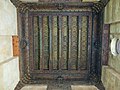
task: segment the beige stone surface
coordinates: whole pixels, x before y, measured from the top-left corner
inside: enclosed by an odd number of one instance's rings
[[[17,15],[15,6],[9,1],[11,0],[0,0],[0,35],[17,35]]]
[[[120,55],[114,56],[111,54],[111,51],[109,54],[109,60],[108,65],[113,68],[118,72],[120,73]]]
[[[94,2],[99,1],[101,0],[81,0],[84,2]]]
[[[81,85],[73,85],[71,86],[72,90],[98,90],[95,86]],[[33,85],[29,86],[26,86],[21,89],[22,90],[47,90],[47,85]]]
[[[110,0],[110,1],[107,5],[105,9],[105,18],[104,19],[106,24],[117,22],[119,22],[120,20],[120,0]]]
[[[28,2],[38,2],[40,0],[21,0],[19,1]]]
[[[103,66],[102,71],[103,69],[102,74],[102,80],[104,85],[106,89],[107,90],[120,90],[120,74],[118,73],[113,69],[108,66]]]
[[[0,90],[3,90],[4,89],[3,84],[3,77],[2,79],[3,75],[3,68],[0,64]]]
[[[22,90],[47,90],[47,85],[33,85],[29,86],[26,86],[21,89]]]
[[[120,73],[120,55],[114,56],[110,53],[112,52],[109,52],[109,63],[108,61],[109,66],[113,68],[118,72]],[[110,35],[113,37],[120,39],[120,23],[114,23],[110,25]]]
[[[19,60],[17,56],[16,58],[14,58],[10,61],[6,63],[5,63],[2,65],[3,69],[3,80],[4,90],[14,90],[14,89],[17,84],[19,80]]]
[[[120,23],[114,23],[110,25],[110,33],[113,34],[111,33],[116,34],[117,33],[118,34],[119,33],[120,34]],[[120,37],[120,35],[118,36]]]
[[[104,22],[107,24],[107,23],[111,23],[112,21],[112,7],[113,3],[112,5],[113,1],[114,0],[110,0],[106,7],[105,8],[104,18]]]
[[[13,56],[12,51],[12,37],[10,36],[4,36],[0,35],[0,63],[1,63],[7,60]]]
[[[80,85],[72,85],[71,88],[72,86],[72,90],[98,90],[95,86],[91,86],[83,85],[84,86]]]

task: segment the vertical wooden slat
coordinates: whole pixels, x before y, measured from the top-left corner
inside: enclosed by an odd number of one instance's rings
[[[39,49],[40,53],[39,51],[40,59],[39,65],[40,64],[39,66],[41,71],[42,69],[43,71],[43,36],[42,31],[43,33],[42,22],[43,24],[42,19],[44,17],[40,16],[39,17],[39,40],[38,38],[39,42],[39,46],[40,50]]]
[[[72,36],[71,41],[72,39],[71,48],[71,62],[70,60],[71,65],[71,69],[76,69],[77,65],[77,58],[78,60],[77,55],[77,32],[78,34],[77,29],[77,16],[72,16],[71,20],[72,26],[71,24],[72,34],[71,38]]]
[[[62,67],[60,68],[65,69],[67,69],[67,63],[68,65],[67,60],[67,40],[68,36],[67,31],[68,30],[67,27],[67,16],[62,16]]]
[[[77,53],[78,57],[78,62],[77,60],[78,64],[78,68],[76,69],[80,70],[80,65],[81,61],[80,63],[81,57],[81,25],[82,27],[81,23],[82,19],[81,21],[81,16],[78,16],[78,23],[77,21],[78,25],[77,24],[78,28],[78,55]]]
[[[53,69],[58,69],[58,46],[57,48],[58,40],[57,41],[58,34],[57,36],[58,32],[57,20],[57,16],[53,16],[53,33],[52,38],[53,36],[52,45],[53,53],[52,51],[53,55],[52,58],[53,56]]]
[[[29,26],[28,24],[29,30],[32,32],[29,32],[29,48],[30,54],[29,52],[30,63],[31,61],[30,66],[30,71],[33,71],[35,66],[34,61],[34,52],[33,54],[34,48],[34,44],[33,46],[34,42],[33,38],[34,34],[34,26],[33,28],[34,23],[33,16],[29,16]],[[25,54],[22,53],[23,57]],[[25,21],[20,21],[23,22]],[[24,64],[26,64],[25,62]],[[21,30],[22,30],[22,29],[21,28]],[[33,36],[30,36],[31,35]]]
[[[71,27],[72,23],[71,22],[71,16],[69,16],[68,19],[68,28],[69,32],[68,37],[69,37],[68,42],[69,43],[68,48],[69,46],[68,55],[68,70],[71,70],[71,62],[70,64],[71,58],[71,37],[72,39],[71,32],[72,34]]]
[[[39,57],[39,52],[38,54],[39,50],[39,43],[38,38],[39,40],[39,36],[38,32],[39,34],[38,24],[38,20],[39,20],[37,16],[36,15],[33,19],[34,23],[34,57],[35,69],[39,69],[39,62],[40,58]]]
[[[53,68],[53,52],[52,54],[53,49],[52,45],[53,39],[53,20],[52,22],[53,18],[52,16],[49,16],[48,27],[49,25],[49,70],[52,70]]]
[[[62,66],[62,38],[61,40],[62,36],[62,16],[59,16],[58,19],[58,24],[59,36],[59,70],[63,69],[61,68]]]
[[[88,39],[87,42],[87,55],[86,64],[86,68],[88,71],[89,74],[91,71],[91,65],[93,64],[94,60],[94,58],[92,61],[92,51],[93,53],[92,48],[92,38],[93,40],[92,36],[93,36],[92,30],[95,31],[92,29],[94,26],[94,24],[95,22],[92,23],[92,19],[93,19],[91,12],[88,17],[87,15],[87,25],[88,29],[87,32],[88,30],[87,35],[88,36],[87,39]],[[95,63],[94,62],[94,64],[95,64]],[[93,65],[93,67],[94,67],[94,66]]]
[[[81,61],[80,65],[81,69],[86,69],[86,65],[87,63],[86,64],[87,60],[87,33],[88,29],[87,31],[88,27],[88,23],[87,25],[88,22],[87,21],[88,17],[86,16],[82,16],[82,29],[81,42],[81,59],[80,63]]]
[[[49,34],[48,36],[49,32],[48,34],[48,16],[43,16],[43,43],[44,47],[43,45],[44,56],[44,60],[43,58],[44,64],[43,62],[44,66],[44,69],[47,69],[48,71],[49,67],[49,46],[48,41],[49,43],[48,38]]]

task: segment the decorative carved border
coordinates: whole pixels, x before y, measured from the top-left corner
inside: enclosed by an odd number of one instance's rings
[[[102,21],[101,23],[100,20],[104,21],[102,20],[104,19],[100,19],[104,17],[103,16],[101,13],[101,10],[102,12],[105,6],[109,0],[101,0],[100,2],[94,3],[83,3],[77,4],[78,3],[73,4],[69,3],[62,4],[64,3],[41,3],[43,4],[39,3],[23,3],[22,1],[16,0],[11,0],[11,1],[15,6],[17,8],[18,18],[19,20],[18,21],[19,25],[18,23],[19,39],[21,41],[26,41],[27,45],[28,45],[29,36],[28,33],[29,35],[28,29],[29,25],[28,27],[28,12],[32,10],[32,11],[37,10],[43,10],[40,8],[45,7],[47,7],[44,9],[49,9],[50,7],[51,11],[54,7],[56,11],[60,11],[66,9],[66,12],[70,8],[74,9],[72,10],[78,9],[79,12],[79,10],[83,10],[87,11],[92,12],[96,15],[98,15],[98,17],[102,17],[100,18],[96,18],[96,21],[100,22],[101,25],[98,25],[99,28],[98,33],[99,34],[101,34],[100,30],[102,30]],[[41,81],[36,81],[32,80],[32,77],[30,73],[29,60],[29,56],[28,47],[26,46],[25,48],[21,48],[20,52],[21,52],[22,55],[20,56],[20,65],[23,65],[21,66],[20,67],[20,80],[15,89],[15,90],[19,90],[24,86],[27,84],[30,84],[41,83]],[[101,75],[101,69],[99,71],[98,68],[101,68],[101,64],[102,63],[98,62],[98,67],[96,67],[98,71],[94,71],[94,68],[91,68],[92,72],[91,70],[91,75],[89,77],[90,81],[92,80],[91,84],[93,84],[97,86],[100,90],[104,90],[104,88],[101,89],[102,82],[101,81],[101,77],[98,75]],[[98,47],[99,43],[101,43],[101,41],[102,40],[98,39],[102,37],[97,37],[99,42],[96,42],[95,47],[99,48]],[[96,52],[99,58],[98,57],[98,61],[101,61],[100,54]],[[28,52],[27,53],[26,57],[23,56],[26,56],[22,54],[24,54],[24,52]],[[101,50],[101,46],[100,48],[97,50]],[[94,73],[97,72],[99,73]],[[20,47],[22,47],[21,45]],[[25,65],[24,63],[25,61]],[[25,30],[26,29],[28,30]],[[28,35],[25,35],[26,34]],[[93,62],[94,64],[94,61]]]
[[[53,3],[49,3],[41,2],[43,3],[38,2],[34,3],[29,3],[31,2],[26,3],[19,0],[11,0],[11,1],[16,7],[20,12],[25,12],[25,11],[33,9],[34,10],[38,10],[43,7],[47,7],[47,9],[51,8],[55,8],[56,6],[57,10],[62,10],[66,8],[70,8],[73,7],[78,8],[78,9],[87,7],[92,9],[93,12],[97,13],[103,10],[106,5],[109,1],[110,0],[102,0],[98,2],[95,2],[91,3],[93,2],[87,3],[83,2],[69,3],[60,3],[62,2],[55,3],[57,2]]]

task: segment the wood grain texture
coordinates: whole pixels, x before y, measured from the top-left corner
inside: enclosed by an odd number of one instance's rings
[[[19,44],[19,40],[18,36],[12,36],[12,40],[13,48],[13,56],[19,56],[20,55]]]

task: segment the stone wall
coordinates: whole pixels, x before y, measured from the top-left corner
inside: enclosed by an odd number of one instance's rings
[[[109,52],[109,59],[108,66],[103,66],[102,79],[103,82],[105,87],[106,87],[106,90],[120,90],[120,55],[116,56],[114,56],[110,53],[112,52]],[[110,1],[106,7],[105,10],[105,19],[104,17],[105,24],[110,24],[110,38],[111,38],[115,37],[120,38],[120,0],[110,0]]]
[[[17,16],[16,9],[13,4],[9,1],[11,0],[0,0],[0,90],[14,90],[14,88],[18,82],[19,80],[19,61],[18,63],[19,58],[17,57],[13,57],[12,39],[12,35],[17,35]]]

